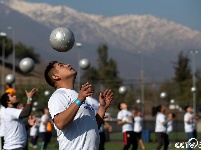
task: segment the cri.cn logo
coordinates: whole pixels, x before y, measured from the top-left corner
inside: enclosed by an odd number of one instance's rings
[[[184,149],[189,148],[196,148],[198,146],[200,149],[201,147],[201,141],[200,144],[196,138],[191,138],[191,140],[190,138],[188,142],[176,142],[175,144],[175,148],[186,148]]]

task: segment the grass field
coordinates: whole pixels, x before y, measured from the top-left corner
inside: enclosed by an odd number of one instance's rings
[[[105,146],[105,150],[122,150],[123,146],[123,140],[122,133],[110,133],[110,141],[106,142]],[[175,143],[179,141],[182,142],[183,142],[187,141],[185,133],[172,133],[170,136],[171,145],[169,149],[170,150],[181,150],[186,148],[175,148]],[[146,149],[147,150],[155,150],[157,144],[155,140],[155,135],[154,133],[150,133],[150,142],[145,143]],[[48,146],[48,149],[46,150],[58,150],[58,145],[55,137],[54,136],[51,140],[51,142]],[[199,142],[201,143],[201,134],[199,132],[198,135],[197,139],[200,140]],[[33,148],[29,146],[29,150],[35,150],[40,149],[40,147],[33,149]],[[196,147],[194,150],[201,150],[201,148],[200,148]],[[138,150],[141,150],[141,148],[139,144]],[[201,147],[201,145],[200,143],[200,147]]]

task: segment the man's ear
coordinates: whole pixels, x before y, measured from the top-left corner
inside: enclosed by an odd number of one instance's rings
[[[57,80],[59,79],[59,76],[56,74],[52,74],[52,79]]]

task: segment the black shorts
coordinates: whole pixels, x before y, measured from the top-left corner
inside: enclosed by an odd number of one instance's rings
[[[141,139],[142,137],[142,132],[134,132],[136,137],[138,138],[136,139]]]

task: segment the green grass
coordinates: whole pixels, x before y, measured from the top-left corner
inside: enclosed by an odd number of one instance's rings
[[[122,133],[110,133],[110,141],[106,142],[105,146],[105,150],[122,150],[123,146],[123,138]],[[186,134],[182,132],[178,133],[172,133],[170,136],[171,145],[169,149],[170,150],[182,150],[181,148],[179,149],[175,148],[175,143],[179,141],[185,142],[186,140],[187,142]],[[146,143],[145,142],[146,150],[155,150],[157,144],[155,140],[155,135],[156,134],[152,133],[150,135],[150,142]],[[51,139],[51,143],[48,146],[48,150],[58,150],[58,144],[56,140],[56,137],[54,137]],[[29,146],[29,150],[40,150],[40,147],[36,149],[33,149],[33,148]],[[198,133],[198,135],[197,139],[201,139],[201,137],[200,133]],[[199,149],[198,147],[193,150],[201,150],[201,148]],[[138,150],[141,150],[141,148],[139,144]],[[201,143],[201,140],[199,142]],[[201,144],[199,145],[201,146]]]

